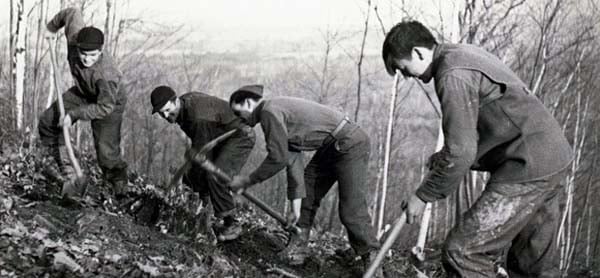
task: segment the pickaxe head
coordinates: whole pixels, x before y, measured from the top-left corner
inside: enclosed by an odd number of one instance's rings
[[[192,162],[200,163],[201,164],[208,160],[207,155],[214,147],[234,134],[238,129],[234,129],[229,131],[210,141],[206,144],[199,150],[192,148],[187,152],[186,159],[185,163],[177,170],[171,181],[167,187],[170,188],[179,182],[179,181],[188,170],[191,166]]]

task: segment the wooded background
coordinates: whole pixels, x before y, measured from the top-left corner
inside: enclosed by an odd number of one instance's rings
[[[202,42],[188,39],[189,30],[182,25],[167,25],[142,17],[129,17],[122,11],[129,1],[101,0],[61,0],[59,4],[48,0],[11,0],[2,2],[2,12],[10,14],[9,26],[0,26],[4,31],[0,47],[0,144],[3,148],[16,139],[35,147],[38,115],[56,98],[52,83],[45,24],[61,7],[76,6],[82,9],[86,23],[103,29],[106,37],[105,53],[114,56],[124,76],[122,84],[129,96],[123,127],[123,152],[132,173],[145,177],[157,184],[164,185],[181,162],[189,142],[178,127],[150,114],[149,92],[157,85],[170,85],[181,94],[190,91],[200,91],[226,99],[239,86],[254,83],[264,83],[267,97],[283,95],[306,98],[343,110],[370,134],[372,146],[368,180],[370,207],[374,225],[378,226],[378,213],[383,212],[383,227],[401,214],[400,204],[419,184],[424,174],[424,163],[435,149],[440,117],[439,106],[431,85],[400,78],[397,90],[392,89],[393,79],[386,74],[380,54],[385,32],[404,18],[420,20],[433,30],[440,42],[472,43],[484,47],[510,66],[555,115],[577,154],[569,169],[561,203],[562,221],[558,238],[561,257],[560,267],[565,272],[600,268],[600,222],[597,217],[599,206],[593,201],[600,187],[598,169],[599,111],[599,81],[596,73],[600,64],[599,27],[600,9],[599,0],[452,0],[452,10],[448,11],[448,1],[439,0],[423,1],[354,1],[352,8],[360,9],[363,14],[362,28],[337,30],[325,25],[312,40],[287,42],[285,37],[273,44],[241,44],[233,51],[206,51]],[[438,246],[461,213],[471,205],[484,187],[485,173],[471,173],[453,197],[433,203],[427,247]],[[315,229],[319,233],[345,234],[337,216],[337,190],[332,190],[322,204]],[[258,196],[281,211],[285,210],[285,174],[281,173],[253,190]],[[74,126],[75,144],[81,152],[94,153],[89,123],[85,122]],[[66,60],[65,40],[62,31],[58,38],[58,59],[63,88],[68,88],[72,83]],[[393,115],[387,186],[383,186],[385,142],[391,106]],[[406,227],[399,241],[401,248],[415,245],[418,224]],[[265,156],[264,142],[260,139],[244,172],[252,171]],[[383,200],[385,204],[383,211],[379,207]],[[396,101],[390,106],[393,93]]]

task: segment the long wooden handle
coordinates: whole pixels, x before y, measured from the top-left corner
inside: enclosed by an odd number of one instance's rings
[[[172,187],[179,182],[179,181],[183,176],[189,169],[191,165],[195,158],[199,155],[203,155],[207,153],[220,143],[227,139],[235,133],[238,129],[233,129],[221,135],[210,141],[200,149],[190,149],[191,154],[189,158],[187,158],[183,165],[178,169],[169,183],[168,188]]]
[[[283,225],[287,225],[287,221],[285,217],[284,217],[261,200],[257,198],[247,191],[243,191],[242,195],[251,202],[257,206],[279,222],[279,223]],[[201,167],[218,178],[228,183],[232,180],[230,176],[211,162],[206,159],[201,163]],[[296,226],[288,228],[295,233],[299,233],[299,228]]]
[[[420,226],[417,244],[413,247],[411,251],[414,256],[418,261],[422,262],[425,260],[424,251],[428,229],[431,217],[432,209],[432,203],[427,203],[423,214],[422,219]]]
[[[389,235],[383,244],[376,257],[367,270],[363,276],[363,278],[371,278],[375,274],[376,270],[379,266],[383,260],[387,252],[392,246],[395,241],[399,235],[401,230],[406,222],[406,212],[403,212],[401,216],[394,222],[394,226]]]
[[[54,83],[58,100],[59,112],[62,120],[65,115],[64,103],[62,97],[62,90],[60,89],[58,72],[57,67],[57,63],[55,55],[55,49],[54,44],[51,38],[47,38],[49,48],[51,63],[54,73]],[[77,159],[75,157],[71,143],[69,132],[69,127],[62,125],[62,129],[65,143],[70,161],[74,168],[78,178],[83,178],[83,173]]]

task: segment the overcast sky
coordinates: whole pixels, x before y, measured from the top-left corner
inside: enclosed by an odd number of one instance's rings
[[[302,39],[308,36],[318,36],[320,32],[328,29],[340,31],[354,30],[359,31],[363,28],[367,0],[114,0],[119,8],[119,13],[131,18],[143,18],[150,21],[163,23],[171,25],[183,24],[190,33],[191,39],[209,41],[213,43],[252,40],[282,40],[289,39],[293,40]],[[407,2],[407,5],[415,5],[426,7],[414,13],[416,17],[423,17],[423,10],[432,12],[438,17],[437,6],[447,5],[452,2],[448,0],[420,0]],[[0,36],[4,41],[8,32],[8,20],[10,13],[9,4],[11,0],[0,0]],[[373,5],[379,5],[381,15],[387,26],[402,19],[391,18],[385,11],[392,11],[386,5],[400,5],[398,1],[388,0],[372,0]],[[105,0],[94,0],[93,4],[98,12],[97,18],[103,20],[102,14],[105,8]],[[50,0],[52,4],[49,10],[51,16],[57,12],[59,0]],[[39,0],[24,0],[30,6]],[[377,24],[372,12],[371,24]],[[129,3],[128,7],[122,7],[122,3]],[[451,9],[441,9],[446,12]],[[85,13],[89,17],[89,10]]]
[[[307,32],[328,26],[336,27],[360,26],[363,17],[360,6],[365,6],[366,1],[358,0],[130,0],[127,14],[132,17],[136,17],[141,14],[145,19],[166,23],[183,24],[201,32],[205,32],[211,35],[220,34],[224,31],[244,33],[258,32],[263,33],[289,31]],[[11,0],[0,0],[0,23],[3,29],[7,28],[7,24],[10,13],[9,4]],[[50,14],[58,11],[58,0],[51,0],[55,6],[50,8]],[[37,2],[36,0],[24,0],[29,4]],[[96,0],[101,5],[105,4],[105,0]],[[126,0],[115,0],[124,4]]]

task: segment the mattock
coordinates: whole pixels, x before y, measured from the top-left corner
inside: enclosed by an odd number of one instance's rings
[[[198,150],[191,149],[191,155],[187,158],[185,162],[176,172],[169,185],[169,188],[178,183],[184,174],[191,166],[192,162],[196,162],[205,170],[220,179],[228,183],[231,181],[231,177],[226,173],[215,165],[208,159],[207,154],[217,145],[228,138],[238,130],[234,129],[227,132],[212,140]],[[273,209],[268,205],[248,192],[247,191],[243,191],[242,195],[251,202],[260,208],[284,226],[287,226],[287,219]],[[300,230],[297,226],[293,226],[287,229],[292,232],[298,234]]]

